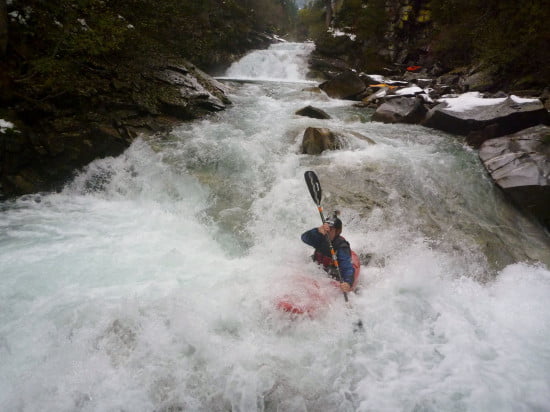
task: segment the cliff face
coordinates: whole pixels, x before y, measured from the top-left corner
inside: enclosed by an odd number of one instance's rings
[[[417,64],[426,64],[429,57],[431,38],[433,34],[432,14],[430,6],[430,0],[386,0],[385,8],[387,19],[387,30],[385,36],[387,47],[380,50],[380,54],[386,57],[393,63],[400,65]]]

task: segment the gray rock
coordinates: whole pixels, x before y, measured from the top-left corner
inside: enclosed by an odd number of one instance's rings
[[[385,123],[408,123],[413,124],[421,122],[427,112],[427,110],[423,103],[423,99],[419,97],[395,97],[387,100],[380,106],[376,110],[372,117],[372,121],[377,121]]]
[[[352,71],[347,71],[338,75],[333,79],[322,83],[319,86],[329,97],[339,99],[357,100],[357,96],[361,94],[366,89],[366,85],[358,75]]]
[[[539,219],[546,227],[550,228],[550,126],[539,125],[521,131],[517,133],[489,140],[483,143],[479,151],[479,156],[495,183],[505,191],[521,209],[525,210]]]

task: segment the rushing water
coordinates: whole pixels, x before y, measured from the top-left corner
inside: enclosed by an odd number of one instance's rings
[[[451,136],[417,126],[372,124],[367,111],[308,90],[295,80],[304,80],[303,59],[310,45],[286,44],[245,56],[246,64],[232,67],[226,77],[278,79],[286,82],[226,82],[234,106],[208,119],[184,124],[167,136],[137,140],[123,155],[94,162],[60,193],[26,196],[0,206],[0,411],[550,411],[550,270],[548,237],[506,203],[484,173],[475,153]],[[274,299],[290,287],[296,274],[323,277],[308,257],[311,251],[299,239],[301,232],[319,224],[319,216],[303,180],[304,170],[315,169],[322,182],[326,209],[341,209],[345,235],[359,254],[373,254],[371,263],[362,270],[362,292],[350,296],[351,308],[339,298],[315,318],[292,319],[275,309]],[[301,136],[307,126],[329,127],[341,134],[345,149],[317,156],[299,155]],[[294,115],[296,110],[309,104],[325,109],[334,119],[316,120]],[[356,318],[363,320],[365,332],[353,332]]]

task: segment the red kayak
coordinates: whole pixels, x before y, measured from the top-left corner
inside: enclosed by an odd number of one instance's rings
[[[276,304],[277,308],[292,314],[305,314],[312,316],[319,310],[327,305],[335,299],[342,298],[342,293],[337,281],[324,278],[318,279],[306,276],[296,276],[292,281],[292,292],[287,293],[276,299]],[[355,270],[354,275],[354,281],[352,287],[352,291],[356,289],[358,283],[360,272],[360,260],[354,251],[351,252],[352,263]]]

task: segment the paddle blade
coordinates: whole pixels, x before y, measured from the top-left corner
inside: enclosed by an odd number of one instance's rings
[[[322,191],[320,183],[318,178],[314,171],[306,171],[304,175],[305,179],[307,185],[312,198],[318,207],[320,206],[322,197]]]

